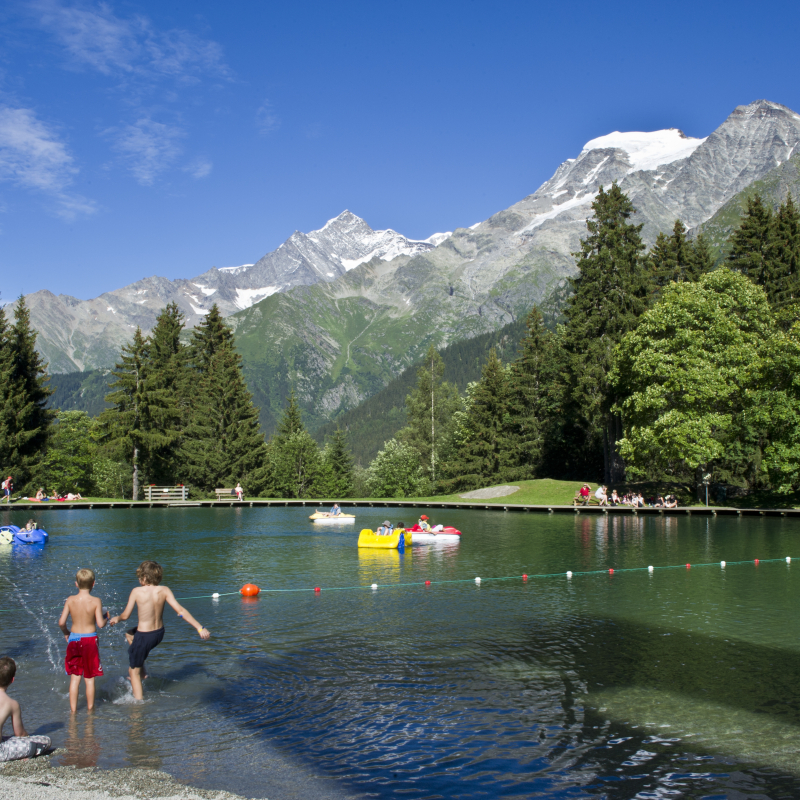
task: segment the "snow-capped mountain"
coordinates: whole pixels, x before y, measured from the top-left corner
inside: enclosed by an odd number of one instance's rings
[[[411,240],[392,230],[374,231],[365,221],[347,210],[308,235],[296,230],[285,243],[252,264],[211,269],[194,278],[173,280],[154,276],[86,301],[64,295],[56,296],[45,290],[27,296],[33,324],[39,332],[39,347],[50,365],[50,372],[63,372],[112,366],[121,348],[138,325],[145,333],[151,329],[160,310],[169,302],[176,302],[186,317],[188,326],[194,326],[216,302],[224,317],[247,308],[273,294],[299,286],[334,280],[351,269],[374,258],[389,260],[401,255],[411,256],[431,250],[451,234],[435,234],[426,241]]]
[[[431,344],[438,347],[503,326],[560,293],[566,278],[575,274],[575,259],[598,188],[617,182],[632,200],[645,242],[651,245],[660,231],[670,231],[678,217],[691,229],[703,223],[754,180],[765,179],[800,150],[800,115],[783,106],[765,100],[738,107],[709,137],[691,138],[675,129],[652,132],[612,133],[590,140],[576,157],[566,160],[536,192],[477,225],[459,229],[431,251],[373,266],[367,263],[333,281],[289,292],[230,317],[243,351],[263,354],[249,366],[251,383],[267,398],[274,382],[295,386],[309,420],[327,420],[374,393],[403,369],[417,361]],[[280,408],[271,408],[261,419],[277,418]]]

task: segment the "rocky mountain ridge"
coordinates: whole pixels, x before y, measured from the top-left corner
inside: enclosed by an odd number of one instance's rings
[[[614,133],[590,141],[576,158],[565,161],[536,192],[470,229],[460,228],[430,252],[362,264],[333,281],[302,287],[267,299],[230,317],[251,385],[260,401],[265,428],[271,429],[289,386],[297,388],[310,422],[323,423],[375,393],[421,355],[431,342],[438,347],[501,327],[525,314],[532,305],[546,303],[575,271],[574,254],[578,249],[598,189],[617,181],[634,202],[645,241],[651,245],[660,231],[669,231],[678,217],[690,228],[699,225],[755,180],[761,179],[800,151],[800,116],[783,106],[765,100],[739,107],[708,137],[693,140],[675,129],[650,133]]]
[[[160,310],[169,302],[176,302],[186,316],[188,325],[193,326],[208,313],[211,304],[216,302],[225,317],[269,296],[299,286],[334,280],[366,260],[395,258],[399,255],[413,255],[431,250],[449,234],[437,234],[425,241],[411,240],[390,229],[374,231],[365,221],[346,210],[320,229],[307,234],[295,230],[288,240],[253,264],[210,269],[195,278],[174,280],[153,276],[87,301],[42,290],[26,297],[33,324],[39,332],[38,346],[54,374],[113,366],[121,348],[131,337],[137,325],[147,332],[151,329]]]

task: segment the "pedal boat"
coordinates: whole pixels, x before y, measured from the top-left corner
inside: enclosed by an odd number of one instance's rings
[[[315,524],[326,524],[349,523],[353,523],[355,520],[355,516],[351,514],[340,513],[340,515],[332,516],[327,513],[317,511],[308,518]]]
[[[9,525],[0,527],[0,542],[10,543],[33,544],[45,544],[49,538],[47,532],[39,528],[30,531],[25,529],[21,529],[13,525]]]
[[[445,527],[440,531],[423,531],[418,524],[416,524],[407,530],[411,533],[412,542],[418,544],[425,544],[438,542],[442,543],[447,542],[460,542],[461,532],[452,527]]]
[[[411,544],[412,539],[410,533],[404,529],[398,529],[389,535],[379,535],[370,529],[362,529],[359,536],[358,543],[358,548],[393,549],[404,550],[405,546]]]

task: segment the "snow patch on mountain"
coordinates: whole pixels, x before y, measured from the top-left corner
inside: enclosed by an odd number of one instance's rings
[[[245,271],[255,265],[251,263],[238,266],[227,267],[219,268],[218,271],[231,274],[237,274]]]
[[[247,289],[237,288],[236,293],[237,297],[234,304],[240,309],[245,309],[279,291],[280,286],[268,286],[255,289]]]
[[[583,147],[582,156],[592,150],[605,149],[619,149],[626,152],[631,166],[629,173],[640,170],[649,170],[690,156],[706,139],[687,137],[680,129],[673,128],[664,130],[649,132],[614,132],[591,140]]]
[[[447,232],[439,232],[432,235],[426,239],[421,241],[434,245],[434,247],[439,245],[447,239],[452,236],[452,230]]]

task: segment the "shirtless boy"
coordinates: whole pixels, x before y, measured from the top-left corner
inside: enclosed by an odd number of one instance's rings
[[[100,599],[92,596],[91,592],[95,582],[95,575],[91,569],[83,568],[77,571],[75,584],[78,589],[78,593],[67,598],[58,624],[67,641],[67,649],[65,661],[66,672],[70,676],[69,699],[71,712],[76,714],[80,681],[83,676],[85,684],[87,707],[89,711],[93,710],[95,698],[95,677],[103,676],[98,649],[96,628],[106,626],[106,619]],[[72,619],[72,631],[68,629],[66,623],[70,615]]]
[[[23,724],[19,703],[6,694],[6,690],[14,680],[16,671],[16,663],[9,657],[1,657],[0,662],[0,741],[2,737],[2,729],[7,719],[11,717],[14,736],[0,742],[0,762],[4,762],[32,757],[40,754],[49,748],[51,744],[50,738],[46,736],[28,736]]]
[[[154,561],[144,561],[137,569],[137,577],[141,586],[132,590],[127,606],[123,612],[109,620],[109,624],[114,625],[129,618],[137,605],[138,625],[127,632],[126,637],[129,644],[129,673],[134,699],[143,700],[142,679],[146,677],[145,661],[151,650],[161,642],[164,636],[163,615],[164,606],[168,603],[180,617],[196,628],[201,638],[207,640],[210,636],[209,631],[199,624],[190,613],[179,604],[168,587],[160,585],[163,575],[162,567]]]

